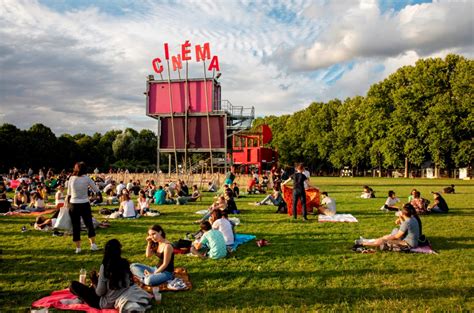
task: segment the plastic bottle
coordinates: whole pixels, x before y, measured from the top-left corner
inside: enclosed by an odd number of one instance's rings
[[[86,284],[86,278],[87,272],[83,267],[80,271],[79,280],[80,283],[85,284]]]

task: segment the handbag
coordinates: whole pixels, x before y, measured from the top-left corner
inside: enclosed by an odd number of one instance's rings
[[[60,211],[53,227],[59,229],[66,230],[64,231],[72,232],[72,223],[69,211],[69,198],[66,198],[66,201],[64,206],[60,208]]]
[[[54,226],[54,228],[61,229],[67,231],[72,231],[72,223],[71,218],[69,212],[69,208],[67,207],[62,207],[60,210],[58,217]]]

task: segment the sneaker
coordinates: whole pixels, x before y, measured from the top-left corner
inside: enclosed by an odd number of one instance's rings
[[[258,206],[263,205],[259,202],[256,202],[255,205]]]
[[[56,237],[62,236],[65,234],[61,232],[60,232],[56,230],[54,231],[53,232],[52,236],[58,236]]]
[[[91,244],[90,249],[92,251],[96,251],[100,250],[96,244],[94,243],[95,244]]]
[[[26,226],[22,226],[21,228],[21,232],[26,232],[27,230]]]
[[[81,248],[76,248],[75,253],[77,254],[81,253],[82,249],[81,251]]]
[[[305,217],[304,216],[303,221],[308,221],[308,219],[309,218]]]

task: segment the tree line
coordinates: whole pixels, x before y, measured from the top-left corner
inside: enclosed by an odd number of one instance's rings
[[[269,145],[278,150],[280,163],[289,165],[302,161],[313,171],[333,171],[348,166],[361,170],[374,168],[385,169],[405,167],[405,162],[417,168],[427,161],[432,161],[438,169],[471,166],[473,161],[474,139],[473,88],[474,84],[473,61],[457,55],[449,55],[444,58],[419,59],[414,66],[404,66],[384,80],[371,86],[365,97],[359,96],[343,100],[335,99],[325,103],[315,102],[303,110],[287,115],[258,118],[254,121],[253,128],[266,123],[272,128],[273,139]],[[155,170],[157,137],[151,130],[144,129],[139,132],[131,128],[107,131],[104,135],[97,133],[91,136],[83,134],[57,136],[44,124],[36,124],[27,130],[21,130],[10,124],[2,124],[0,128],[0,171],[5,172],[9,167],[70,169],[75,161],[84,160],[91,169],[97,167],[104,172],[112,168],[126,168],[132,171]],[[163,155],[160,164],[167,166],[167,156]],[[195,154],[192,159],[203,157]]]
[[[447,55],[444,60],[440,58],[419,59],[414,66],[404,66],[384,80],[371,86],[365,97],[359,96],[342,100],[335,99],[326,103],[314,102],[305,109],[289,115],[269,116],[257,119],[253,126],[269,124],[273,133],[273,139],[270,146],[278,150],[280,161],[284,163],[305,162],[313,171],[339,169],[345,166],[360,169],[391,169],[404,168],[406,163],[413,167],[418,167],[430,160],[435,166],[435,170],[471,166],[473,160],[474,140],[473,88],[474,84],[473,61],[457,55]]]
[[[150,130],[144,129],[139,132],[130,128],[123,130],[111,130],[104,134],[96,133],[91,136],[82,133],[74,135],[66,134],[57,137],[50,128],[42,124],[35,124],[27,130],[21,130],[10,124],[2,124],[0,128],[0,146],[3,150],[0,154],[0,173],[6,173],[9,168],[16,167],[26,169],[31,167],[36,171],[40,168],[53,168],[59,171],[63,169],[70,170],[75,162],[81,160],[85,162],[90,169],[98,168],[102,171],[106,171],[110,168],[126,168],[132,171],[152,171],[156,169],[156,151],[157,139],[155,134]]]

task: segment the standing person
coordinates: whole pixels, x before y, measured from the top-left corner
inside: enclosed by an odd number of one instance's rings
[[[147,237],[146,256],[148,258],[154,256],[158,257],[159,261],[157,265],[153,267],[138,263],[134,263],[130,265],[130,269],[133,274],[140,279],[140,282],[150,286],[157,286],[164,282],[173,279],[174,265],[174,257],[173,248],[169,241],[166,239],[166,235],[163,229],[160,225],[154,225],[149,228]]]
[[[117,302],[124,303],[120,311],[129,312],[133,309],[139,312],[144,312],[144,308],[139,304],[147,305],[149,301],[149,295],[137,286],[133,284],[131,279],[132,275],[130,271],[129,262],[125,259],[121,257],[121,243],[116,239],[111,239],[105,244],[104,254],[98,277],[94,271],[92,276],[91,274],[92,286],[89,287],[77,281],[73,281],[69,288],[71,292],[77,296],[91,307],[98,309],[107,309],[118,308]]]
[[[298,164],[296,169],[296,173],[294,174],[281,185],[287,184],[291,180],[293,180],[293,206],[292,208],[293,212],[293,216],[296,221],[297,218],[297,204],[298,198],[301,202],[302,206],[302,213],[304,221],[308,220],[307,217],[306,206],[305,181],[309,179],[304,174],[304,167],[302,163]],[[308,182],[308,189],[310,186]]]
[[[88,196],[88,186],[96,193],[101,192],[96,185],[86,174],[86,166],[84,162],[77,162],[75,165],[71,176],[68,183],[67,196],[69,200],[69,209],[73,231],[73,240],[76,246],[75,253],[81,253],[81,240],[80,236],[81,226],[81,216],[88,230],[88,236],[90,243],[90,247],[91,251],[95,251],[99,250],[95,242],[95,230],[92,221],[92,215],[91,208]]]
[[[230,168],[230,171],[226,173],[224,184],[231,186],[233,182],[235,178],[235,167],[233,164]]]

